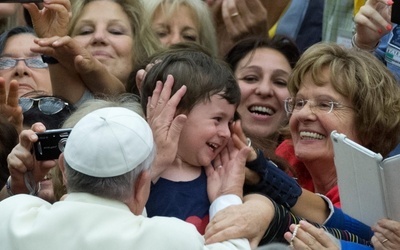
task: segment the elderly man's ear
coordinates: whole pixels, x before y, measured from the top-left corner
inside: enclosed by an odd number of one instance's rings
[[[150,191],[151,181],[151,177],[150,170],[144,170],[137,178],[133,190],[131,199],[129,199],[126,203],[132,212],[136,215],[142,215],[144,209],[148,199]]]

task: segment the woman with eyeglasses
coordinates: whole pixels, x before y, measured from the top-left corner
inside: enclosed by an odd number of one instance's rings
[[[394,77],[383,64],[367,52],[361,52],[346,49],[334,44],[318,44],[311,47],[301,56],[290,77],[288,83],[290,97],[285,100],[285,107],[289,117],[289,126],[291,134],[291,139],[285,141],[278,147],[277,152],[288,159],[297,172],[300,184],[310,184],[314,186],[310,191],[326,195],[337,206],[331,208],[331,213],[328,218],[325,214],[326,221],[318,221],[325,226],[345,230],[358,236],[365,246],[349,242],[353,237],[346,237],[340,243],[343,249],[351,245],[357,249],[371,249],[371,238],[374,234],[369,227],[345,215],[340,209],[340,203],[333,154],[333,147],[329,137],[333,129],[345,134],[350,138],[376,152],[386,155],[396,146],[400,137],[400,90]],[[270,223],[263,237],[278,240],[284,238],[296,249],[338,249],[338,245],[333,245],[329,238],[320,236],[321,230],[302,222],[302,226],[289,225],[293,223],[298,224],[300,219],[289,212],[287,208],[275,204],[275,214],[265,214],[265,219]],[[248,221],[244,223],[242,214],[233,217],[231,212],[231,220],[242,221],[236,224],[235,233],[228,229],[224,232],[231,237],[243,231],[241,225],[252,225],[256,223]],[[325,209],[314,211],[314,215],[320,214],[324,217]],[[303,211],[311,210],[311,204],[304,204]],[[256,207],[261,212],[265,205],[259,202]],[[386,241],[380,235],[379,242]],[[217,240],[222,240],[220,234]],[[248,220],[253,217],[244,217]]]
[[[16,80],[19,84],[18,91],[18,95],[21,96],[26,93],[32,91],[43,91],[52,95],[52,91],[49,71],[47,63],[44,63],[40,55],[31,51],[30,48],[35,46],[34,39],[38,39],[32,28],[25,26],[18,26],[3,33],[0,37],[0,77],[4,78],[6,85],[6,93],[8,91],[11,80]]]
[[[351,139],[368,148],[385,156],[396,146],[400,138],[400,109],[399,88],[393,75],[378,61],[366,53],[354,50],[346,50],[338,46],[327,44],[322,44],[311,47],[299,61],[288,86],[291,97],[285,101],[286,110],[290,116],[289,125],[291,138],[279,146],[276,152],[288,159],[300,174],[306,171],[309,175],[299,175],[300,184],[312,183],[311,191],[327,195],[336,205],[340,206],[335,167],[333,159],[333,150],[329,135],[334,130],[345,134]]]
[[[340,207],[340,199],[338,191],[336,171],[334,162],[333,147],[329,134],[334,130],[347,135],[351,139],[368,148],[385,156],[398,144],[400,137],[400,90],[395,78],[387,68],[372,55],[367,52],[345,49],[335,44],[319,44],[310,47],[300,59],[292,74],[288,87],[291,97],[285,101],[286,110],[290,116],[289,123],[291,138],[285,141],[278,147],[277,152],[288,159],[296,169],[299,174],[299,182],[303,185],[310,182],[312,186],[311,191],[323,194],[330,198],[336,207]],[[306,241],[306,236],[301,240]],[[289,234],[286,239],[290,238]]]

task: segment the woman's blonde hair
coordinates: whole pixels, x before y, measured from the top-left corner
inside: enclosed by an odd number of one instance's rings
[[[180,6],[185,6],[189,8],[195,16],[199,32],[199,44],[203,46],[209,50],[213,56],[218,56],[218,46],[216,33],[213,18],[208,6],[204,1],[196,0],[142,0],[146,13],[144,16],[147,22],[151,25],[155,13],[159,8],[167,17],[171,17]]]
[[[310,73],[312,81],[318,86],[323,86],[329,81],[335,90],[344,97],[350,100],[355,111],[355,130],[361,143],[368,148],[385,156],[399,143],[400,135],[400,89],[395,78],[385,65],[371,54],[367,52],[353,49],[347,49],[336,44],[328,43],[320,43],[312,46],[304,52],[293,71],[288,84],[288,88],[291,95],[295,96],[304,82],[305,76]],[[330,78],[326,79],[326,75],[320,73],[328,68]]]
[[[95,1],[111,1],[119,4],[127,15],[129,19],[132,30],[133,37],[134,41],[133,52],[133,67],[138,62],[140,62],[152,54],[160,48],[159,43],[153,33],[149,24],[145,21],[143,16],[144,10],[143,6],[141,1],[135,0],[71,0],[72,15],[69,28],[68,35],[71,35],[76,24],[82,13],[84,6],[89,3]],[[103,13],[99,13],[100,15]]]

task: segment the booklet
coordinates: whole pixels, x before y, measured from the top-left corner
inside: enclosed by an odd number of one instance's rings
[[[333,131],[331,135],[334,151],[334,160],[337,173],[339,192],[341,202],[342,210],[349,215],[368,225],[373,226],[380,218],[388,218],[393,220],[400,221],[400,154],[384,159],[381,154],[372,151],[349,139],[346,135]]]

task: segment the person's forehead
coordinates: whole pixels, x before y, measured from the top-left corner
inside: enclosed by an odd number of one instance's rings
[[[33,34],[29,33],[24,33],[20,34],[17,34],[12,36],[7,39],[3,50],[1,53],[1,56],[20,57],[27,57],[32,56],[37,54],[32,52],[31,52],[30,48],[34,46],[35,46],[34,40],[35,36]]]

